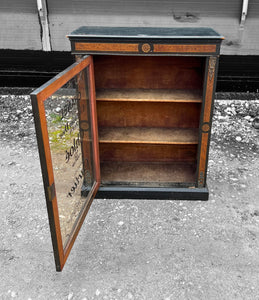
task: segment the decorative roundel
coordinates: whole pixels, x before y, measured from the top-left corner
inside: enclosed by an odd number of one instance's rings
[[[142,45],[142,48],[141,48],[144,53],[147,53],[151,51],[151,47],[150,44],[146,43]]]
[[[81,121],[80,124],[81,130],[86,131],[90,130],[89,129],[89,122],[87,121]]]
[[[210,127],[209,123],[204,123],[202,126],[202,131],[206,133],[207,132],[209,132],[210,128]]]

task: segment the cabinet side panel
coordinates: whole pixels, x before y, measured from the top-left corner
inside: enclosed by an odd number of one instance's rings
[[[210,139],[212,118],[213,110],[214,96],[216,83],[216,79],[218,63],[218,57],[212,56],[207,59],[205,78],[204,89],[204,96],[202,110],[200,125],[199,131],[200,137],[198,164],[197,177],[198,177],[197,181],[198,187],[204,187],[206,184],[207,167],[208,161],[208,156]]]

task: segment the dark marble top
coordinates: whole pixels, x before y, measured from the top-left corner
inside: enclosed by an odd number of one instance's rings
[[[82,26],[74,31],[67,36],[70,38],[86,37],[101,38],[143,38],[160,38],[185,39],[223,39],[223,36],[222,36],[212,29],[203,27],[181,28],[177,27],[175,28],[171,28],[143,27],[108,27]]]

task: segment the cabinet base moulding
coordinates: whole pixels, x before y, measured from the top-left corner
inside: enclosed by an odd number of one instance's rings
[[[209,192],[207,187],[201,188],[181,188],[177,187],[173,188],[165,188],[153,187],[155,188],[147,187],[128,187],[130,186],[122,187],[117,186],[115,187],[100,187],[97,193],[95,198],[104,199],[134,199],[165,200],[201,200],[206,201],[209,197]]]

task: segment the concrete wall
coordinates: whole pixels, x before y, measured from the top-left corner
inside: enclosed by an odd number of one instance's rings
[[[53,51],[70,51],[70,45],[66,35],[75,29],[83,25],[108,26],[124,26],[175,27],[212,27],[226,38],[223,43],[221,54],[231,55],[259,55],[259,0],[249,0],[248,15],[243,29],[240,26],[240,22],[242,7],[242,0],[219,0],[215,1],[209,0],[176,0],[99,0],[47,0],[51,48]],[[41,33],[41,28],[39,21],[36,0],[12,0],[14,1],[1,0],[0,5],[0,32],[1,36],[0,43],[0,49],[25,49],[42,50]]]

